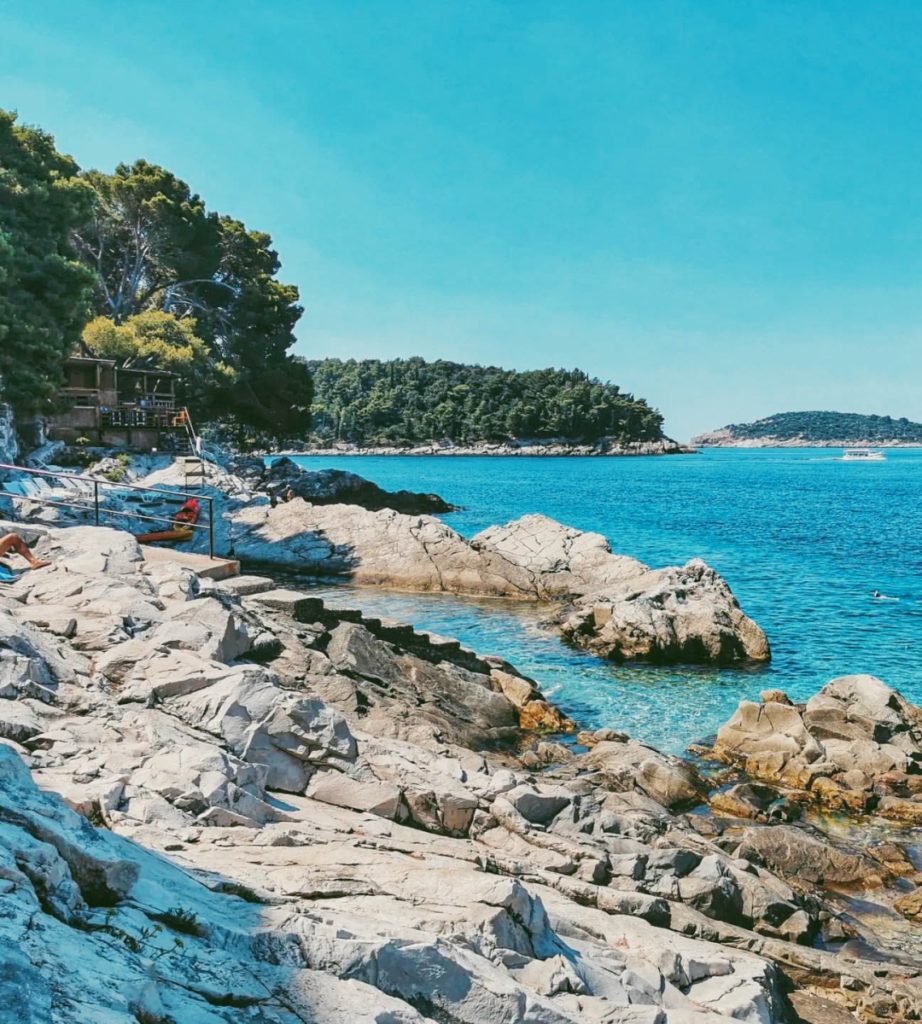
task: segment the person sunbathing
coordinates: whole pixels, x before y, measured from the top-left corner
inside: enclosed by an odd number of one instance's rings
[[[11,552],[16,552],[28,562],[31,569],[39,569],[51,565],[51,561],[39,559],[34,556],[26,543],[16,533],[10,533],[0,538],[0,558]]]

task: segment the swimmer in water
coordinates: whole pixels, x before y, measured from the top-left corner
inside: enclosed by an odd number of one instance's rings
[[[898,597],[894,597],[882,594],[880,591],[875,589],[871,595],[872,599],[886,601],[892,601],[897,602],[900,600]]]

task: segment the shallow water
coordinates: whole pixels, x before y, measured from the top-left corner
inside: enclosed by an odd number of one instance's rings
[[[701,556],[725,576],[745,609],[767,631],[775,655],[770,666],[757,669],[714,669],[613,666],[567,648],[539,626],[541,611],[504,602],[387,593],[366,588],[336,586],[335,600],[456,637],[482,653],[499,653],[536,678],[559,705],[586,727],[612,726],[674,753],[713,732],[743,698],[755,697],[763,687],[784,688],[793,698],[806,698],[831,677],[858,672],[874,673],[917,703],[922,701],[922,449],[892,450],[884,463],[842,463],[833,451],[818,449],[712,450],[695,456],[646,458],[298,457],[307,468],[344,468],[388,488],[435,492],[465,509],[442,518],[465,536],[529,512],[540,512],[573,526],[606,534],[615,550],[659,567]],[[899,601],[876,601],[869,596],[875,588]]]

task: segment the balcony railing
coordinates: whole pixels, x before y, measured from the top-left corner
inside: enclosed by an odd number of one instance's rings
[[[145,409],[130,407],[123,407],[116,409],[100,411],[100,423],[103,428],[147,428],[165,430],[183,428],[183,424],[179,420],[179,415],[174,409],[166,408],[153,408]]]
[[[118,393],[118,401],[120,406],[135,406],[139,407],[144,403],[151,407],[163,408],[171,410],[175,408],[175,396],[163,393],[129,393]]]

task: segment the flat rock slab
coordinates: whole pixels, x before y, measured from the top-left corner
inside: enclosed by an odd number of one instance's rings
[[[248,598],[248,603],[252,603],[286,613],[298,621],[305,622],[315,622],[324,612],[324,604],[321,599],[312,597],[304,592],[291,589],[277,588],[272,590],[254,594]]]
[[[198,577],[222,581],[240,574],[240,561],[218,558],[212,558],[207,555],[186,552],[143,544],[140,549],[147,564],[173,563],[192,570]]]
[[[272,590],[276,588],[275,581],[268,577],[246,574],[225,579],[220,581],[220,589],[239,597],[250,596]]]

